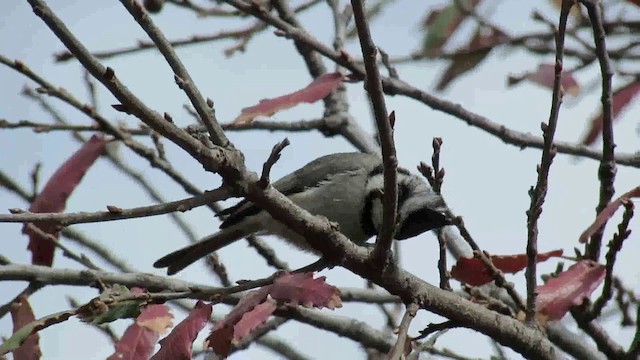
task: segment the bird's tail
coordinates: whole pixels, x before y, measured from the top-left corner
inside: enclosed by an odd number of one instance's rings
[[[240,228],[233,229],[228,228],[206,237],[196,243],[173,252],[157,260],[153,265],[156,268],[167,268],[167,275],[175,274],[193,263],[199,259],[232,243],[248,235],[247,231]]]

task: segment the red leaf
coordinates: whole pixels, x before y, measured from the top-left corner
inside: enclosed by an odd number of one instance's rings
[[[171,326],[171,318],[173,317],[165,305],[150,305],[141,311],[133,324],[128,327],[120,340],[116,345],[116,350],[107,360],[146,360],[150,357],[154,347],[161,333]]]
[[[306,307],[327,307],[332,309],[342,306],[341,302],[339,289],[325,283],[326,277],[322,276],[315,279],[313,277],[313,273],[285,273],[277,278],[271,286],[269,293],[275,300],[293,305],[302,305]]]
[[[483,61],[492,49],[491,47],[481,50],[475,50],[494,43],[504,35],[492,29],[488,32],[483,31],[479,28],[465,49],[457,51],[459,54],[453,57],[449,65],[441,77],[436,86],[436,90],[441,91],[445,90],[450,83],[461,75],[473,69]]]
[[[336,308],[341,306],[341,301],[339,297],[339,289],[325,283],[325,277],[313,278],[313,273],[302,273],[296,274],[284,273],[275,279],[273,283],[248,293],[241,299],[234,309],[221,320],[216,323],[207,339],[208,347],[212,348],[218,355],[226,357],[230,351],[233,341],[238,341],[243,337],[265,321],[275,309],[276,305],[274,301],[294,305],[300,304],[307,306]],[[268,300],[269,295],[274,300]],[[264,305],[268,303],[274,303],[271,305]]]
[[[451,271],[451,276],[455,279],[473,286],[479,286],[490,282],[494,280],[481,260],[477,258],[469,258],[461,257],[453,267]],[[506,273],[515,273],[525,268],[527,263],[527,254],[515,254],[517,255],[495,256],[489,256],[493,263],[497,268]],[[558,257],[562,255],[563,250],[556,250],[545,253],[539,253],[537,257],[537,262],[542,262],[547,260],[552,257]]]
[[[558,320],[562,318],[572,305],[580,305],[585,297],[589,297],[592,292],[596,289],[603,280],[605,276],[605,268],[604,266],[589,260],[582,260],[565,271],[559,274],[557,278],[549,279],[546,284],[537,287],[537,293],[536,306],[538,311],[546,315],[553,320]]]
[[[640,90],[640,82],[632,82],[614,92],[612,100],[612,120],[615,121],[623,109],[627,106]],[[583,145],[593,145],[603,130],[603,115],[602,113],[592,119],[586,135],[581,142]]]
[[[462,11],[457,4],[451,3],[450,5],[430,11],[427,15],[424,22],[425,34],[422,46],[422,52],[430,57],[434,57],[441,53],[443,47],[459,26],[469,15]],[[468,8],[475,8],[478,4],[480,0],[467,0],[462,3]]]
[[[94,135],[75,153],[63,164],[59,167],[30,206],[29,211],[36,213],[51,213],[64,211],[67,200],[86,172],[104,151],[106,142],[102,136]],[[32,253],[32,264],[49,266],[53,265],[54,245],[48,240],[42,238],[31,231],[25,226],[22,233],[28,234],[30,238],[28,248]],[[40,222],[34,224],[42,230],[57,237],[58,235],[57,225],[52,223]]]
[[[11,304],[10,308],[13,324],[13,331],[14,333],[36,320],[27,298],[25,295],[21,295],[17,300]],[[37,359],[41,358],[41,351],[39,347],[39,336],[37,333],[33,333],[28,336],[21,346],[13,351],[13,355],[14,359],[26,360]]]
[[[277,305],[275,301],[267,299],[268,300],[256,306],[250,311],[246,313],[234,327],[233,344],[237,343],[259,326],[263,324],[273,313],[276,309]]]
[[[342,82],[344,76],[337,72],[321,75],[304,88],[292,93],[275,98],[262,100],[256,105],[242,109],[241,113],[234,121],[235,124],[242,124],[251,122],[256,117],[260,115],[270,116],[279,111],[290,108],[302,102],[312,103],[324,98]]]
[[[608,204],[597,216],[593,223],[580,235],[579,240],[581,244],[587,242],[590,237],[611,218],[622,204],[632,198],[640,197],[640,186],[635,188],[622,195],[615,200]]]
[[[535,72],[528,73],[525,78],[531,81],[548,88],[553,89],[555,77],[555,65],[551,64],[540,64]],[[565,92],[574,96],[578,95],[580,91],[580,87],[573,75],[571,71],[563,71],[561,78],[561,86]]]
[[[212,310],[212,306],[201,301],[198,301],[194,308],[185,319],[176,326],[167,337],[160,340],[161,348],[150,360],[170,360],[191,359],[191,353],[192,345],[198,334],[202,329],[210,318]]]
[[[232,342],[234,335],[234,327],[230,325],[225,325],[218,328],[217,327],[212,330],[209,336],[205,341],[205,348],[211,348],[219,357],[226,358],[230,354],[232,347]]]

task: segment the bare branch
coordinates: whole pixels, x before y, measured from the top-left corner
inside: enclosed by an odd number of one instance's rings
[[[365,88],[367,92],[372,106],[381,146],[384,170],[383,219],[382,229],[380,229],[376,241],[376,245],[372,254],[372,260],[383,267],[390,253],[395,231],[398,198],[397,175],[396,169],[398,164],[393,136],[392,122],[396,119],[393,111],[389,116],[387,112],[381,80],[377,64],[377,50],[371,36],[365,12],[364,2],[360,0],[351,0],[355,21],[364,61],[366,74],[365,81]]]
[[[606,37],[603,25],[601,4],[599,1],[587,0],[579,1],[586,7],[593,31],[593,35],[596,49],[595,52],[599,62],[602,76],[602,96],[601,96],[603,120],[602,128],[602,157],[598,173],[598,177],[600,180],[600,198],[596,210],[596,214],[603,210],[611,200],[615,192],[614,186],[614,182],[617,169],[615,155],[614,151],[615,147],[613,131],[613,111],[612,107],[613,99],[611,82],[613,74],[613,70],[607,50],[605,39]],[[586,256],[595,261],[599,261],[602,238],[604,230],[604,224],[591,238],[587,246],[587,251]]]
[[[542,212],[542,208],[548,189],[548,178],[551,165],[556,154],[556,150],[553,146],[553,141],[557,125],[559,113],[564,91],[561,86],[564,44],[568,15],[574,1],[570,0],[563,0],[561,9],[558,30],[556,36],[556,49],[555,72],[551,108],[548,123],[541,125],[543,133],[544,145],[541,157],[541,162],[537,169],[538,176],[536,184],[529,192],[531,200],[529,209],[527,213],[527,245],[526,249],[527,263],[525,275],[526,279],[527,291],[526,322],[533,323],[536,310],[536,292],[537,280],[536,271],[538,251],[537,247],[538,231],[538,220]]]
[[[109,210],[104,212],[99,212],[89,213],[85,212],[75,213],[28,213],[17,209],[13,209],[14,214],[0,214],[0,222],[26,223],[35,222],[54,222],[64,226],[75,224],[118,220],[152,216],[165,214],[171,212],[180,211],[184,212],[192,209],[196,207],[205,205],[211,202],[227,199],[231,195],[227,187],[222,187],[215,190],[206,192],[199,196],[189,198],[172,202],[128,209],[123,209],[112,206],[108,206]]]
[[[413,303],[408,305],[398,330],[397,340],[392,349],[388,355],[388,359],[393,360],[397,360],[404,359],[406,348],[406,342],[408,338],[408,330],[412,320],[414,319],[419,308],[417,304]]]

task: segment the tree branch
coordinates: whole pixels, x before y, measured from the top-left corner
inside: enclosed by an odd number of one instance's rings
[[[372,261],[383,267],[387,260],[391,249],[395,231],[398,200],[397,169],[398,164],[393,136],[392,124],[395,120],[394,112],[388,115],[385,102],[381,79],[377,65],[377,50],[371,36],[365,13],[363,0],[351,0],[355,21],[364,61],[366,74],[365,81],[365,88],[367,92],[372,106],[381,146],[384,170],[383,219],[382,227],[379,231],[372,257]]]
[[[536,310],[536,291],[537,281],[536,270],[538,251],[537,247],[538,229],[538,220],[541,214],[548,187],[548,178],[551,166],[556,153],[553,142],[564,91],[561,86],[563,62],[563,53],[568,14],[574,2],[570,0],[563,0],[561,9],[558,30],[556,36],[556,48],[555,75],[553,88],[551,109],[548,124],[542,124],[544,143],[540,164],[537,168],[538,177],[535,187],[531,189],[529,193],[531,200],[530,207],[527,213],[527,227],[528,233],[526,253],[527,257],[527,263],[525,275],[526,279],[527,291],[526,321],[530,323],[534,321]]]

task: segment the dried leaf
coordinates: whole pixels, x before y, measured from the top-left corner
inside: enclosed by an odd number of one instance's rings
[[[529,73],[524,77],[528,80],[550,89],[553,89],[555,78],[555,65],[551,64],[539,64],[538,69],[534,72]],[[561,77],[561,88],[567,93],[573,96],[579,95],[580,91],[580,87],[573,75],[572,71],[563,71]]]
[[[456,3],[452,2],[451,4],[443,8],[433,10],[428,14],[424,23],[425,34],[422,46],[422,52],[430,57],[434,57],[441,53],[443,47],[451,36],[467,16],[460,9]],[[479,0],[462,0],[464,6],[473,8],[478,5]]]
[[[436,86],[437,91],[442,91],[446,89],[450,83],[461,75],[477,67],[486,57],[492,49],[491,47],[481,50],[476,51],[475,49],[483,48],[488,45],[496,42],[503,35],[491,29],[487,32],[482,31],[479,27],[478,29],[465,49],[459,50],[459,54],[453,57],[449,65],[441,77]]]
[[[171,322],[172,316],[165,305],[150,305],[141,311],[140,315],[136,318],[135,322],[128,327],[119,341],[116,345],[115,352],[107,360],[145,360],[150,357],[154,347],[158,340],[161,333],[171,326]]]
[[[301,273],[297,274],[283,273],[272,284],[247,293],[239,302],[234,309],[221,320],[216,323],[207,339],[208,347],[212,348],[219,355],[225,357],[230,351],[233,341],[239,341],[268,318],[276,307],[276,302],[295,306],[300,304],[304,306],[324,307],[333,308],[342,306],[339,294],[339,289],[325,283],[325,277],[313,278],[313,273]]]
[[[614,92],[612,96],[613,103],[612,104],[612,122],[618,119],[619,115],[626,106],[628,106],[640,90],[640,82],[632,82]],[[587,133],[581,141],[582,144],[586,145],[590,145],[594,144],[602,132],[603,128],[603,114],[601,113],[591,120]]]
[[[479,258],[469,258],[461,257],[453,267],[451,271],[451,276],[457,280],[473,286],[479,286],[490,282],[494,280],[488,271],[484,263]],[[527,254],[515,254],[517,255],[495,256],[489,256],[493,263],[497,268],[506,273],[515,273],[525,268],[527,264]],[[544,253],[539,253],[536,259],[538,263],[545,261],[552,257],[557,257],[562,256],[563,250],[555,250]]]
[[[29,211],[36,213],[50,213],[65,211],[66,201],[87,171],[104,151],[106,142],[102,136],[94,135],[75,153],[63,164],[59,167],[30,206]],[[49,266],[53,265],[54,245],[51,241],[42,238],[31,231],[25,226],[22,232],[30,236],[28,248],[32,253],[32,264]],[[58,237],[58,227],[55,223],[39,222],[34,224],[45,232]]]
[[[312,103],[324,98],[342,82],[344,76],[337,72],[321,75],[304,88],[292,93],[271,99],[262,100],[256,105],[242,109],[241,114],[234,120],[233,124],[243,124],[250,123],[256,117],[261,115],[270,116],[279,111],[290,108],[303,102]]]
[[[268,293],[277,301],[293,305],[301,305],[305,307],[315,307],[319,308],[326,307],[332,309],[342,307],[339,288],[326,284],[324,276],[313,279],[313,273],[285,273],[276,279]]]
[[[198,301],[194,308],[185,319],[178,324],[171,332],[168,336],[160,340],[161,348],[150,360],[170,360],[191,359],[191,353],[192,345],[198,334],[202,329],[210,318],[212,311],[212,306],[201,301]]]
[[[145,302],[141,300],[130,300],[114,302],[113,299],[131,293],[140,293],[143,291],[134,287],[131,291],[125,286],[117,284],[105,290],[98,296],[79,308],[77,316],[82,321],[96,325],[108,323],[120,319],[135,318],[140,315],[141,309]]]
[[[17,300],[11,304],[10,309],[13,325],[13,332],[15,333],[22,328],[36,320],[26,295],[21,295]],[[29,360],[39,359],[42,355],[39,346],[39,335],[36,333],[31,333],[18,348],[13,351],[13,355],[14,359]]]
[[[233,343],[236,344],[259,326],[263,324],[273,313],[277,309],[277,304],[274,300],[267,298],[266,301],[256,306],[250,311],[244,314],[243,316],[234,327]]]
[[[75,314],[75,310],[68,310],[49,315],[29,323],[13,333],[11,337],[3,342],[0,346],[0,356],[16,349],[25,342],[30,335],[35,333],[52,325],[63,322]]]
[[[640,186],[635,188],[622,195],[615,200],[608,204],[597,216],[593,223],[580,235],[579,240],[581,244],[587,242],[590,237],[612,217],[618,209],[624,202],[628,201],[632,198],[640,197]]]
[[[538,295],[536,301],[536,305],[537,311],[547,316],[552,320],[559,320],[564,316],[571,306],[578,305],[596,289],[603,280],[605,276],[605,267],[602,265],[589,260],[581,260],[565,271],[559,274],[558,277],[549,279],[546,284],[537,287],[536,291]]]

